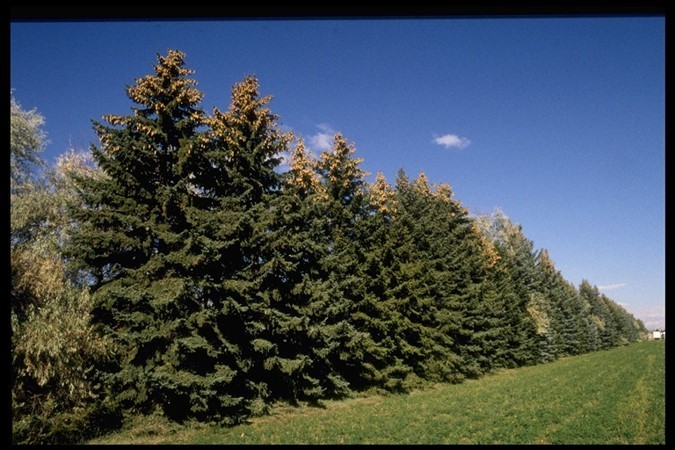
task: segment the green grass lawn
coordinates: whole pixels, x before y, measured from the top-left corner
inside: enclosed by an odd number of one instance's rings
[[[321,407],[277,407],[270,416],[254,419],[251,423],[230,428],[194,423],[179,425],[156,416],[135,418],[121,431],[90,442],[105,444],[131,443],[136,444],[170,443],[281,444],[303,443],[312,444],[531,444],[551,443],[568,444],[665,444],[665,341],[648,341],[606,351],[567,358],[547,364],[504,371],[457,385],[441,384],[405,395],[371,396],[324,402]]]

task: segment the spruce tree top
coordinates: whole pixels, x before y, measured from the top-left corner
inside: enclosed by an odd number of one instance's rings
[[[127,96],[137,104],[145,108],[133,108],[134,116],[105,115],[104,119],[113,125],[120,126],[128,126],[138,133],[158,138],[158,143],[164,141],[168,144],[178,146],[176,140],[180,131],[193,130],[204,123],[204,115],[202,110],[195,108],[203,96],[201,92],[193,87],[197,82],[186,77],[193,74],[194,70],[183,68],[185,54],[179,51],[169,50],[167,57],[157,55],[158,64],[154,66],[155,75],[148,75],[136,80],[136,84],[132,86],[127,86]],[[104,132],[100,137],[103,144],[107,145],[109,152],[114,153],[118,149]],[[173,129],[177,134],[168,134]]]

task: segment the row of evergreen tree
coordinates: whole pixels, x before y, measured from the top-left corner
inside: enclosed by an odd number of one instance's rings
[[[330,149],[316,157],[289,133],[282,133],[254,76],[234,85],[229,109],[208,114],[199,107],[201,96],[180,51],[159,56],[153,72],[126,89],[136,106],[128,116],[105,116],[106,123],[93,123],[101,144],[90,149],[98,170],[72,172],[77,199],[68,210],[70,224],[63,253],[71,280],[91,291],[91,322],[115,356],[97,362],[91,377],[99,401],[112,401],[126,412],[149,413],[158,408],[171,419],[215,420],[229,425],[264,412],[274,400],[315,402],[370,388],[403,392],[425,381],[458,382],[497,370],[544,362],[641,340],[646,330],[643,324],[585,280],[578,288],[566,281],[555,268],[547,252],[534,250],[532,242],[500,211],[485,217],[471,217],[446,184],[431,184],[422,172],[412,181],[402,169],[392,187],[380,173],[373,184],[367,182],[353,146],[337,133]],[[280,171],[281,155],[287,155],[289,170]]]

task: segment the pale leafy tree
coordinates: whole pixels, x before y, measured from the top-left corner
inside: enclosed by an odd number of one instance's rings
[[[46,144],[46,134],[42,128],[44,121],[44,117],[34,109],[30,110],[24,110],[15,98],[12,92],[10,100],[10,170],[12,186],[25,180],[31,175],[33,168],[44,166],[44,162],[40,158],[40,154]]]
[[[75,287],[67,276],[66,263],[61,253],[68,221],[65,204],[75,199],[71,178],[72,173],[95,175],[97,171],[86,162],[86,156],[71,151],[60,157],[55,167],[37,173],[32,170],[46,166],[39,156],[45,141],[45,134],[41,127],[45,120],[35,111],[25,111],[11,98],[11,153],[10,260],[11,264],[12,388],[13,436],[16,443],[41,443],[73,440],[83,430],[78,430],[78,418],[91,417],[87,405],[97,396],[91,379],[95,361],[103,359],[112,349],[105,340],[97,337],[89,323],[91,301],[87,290]]]

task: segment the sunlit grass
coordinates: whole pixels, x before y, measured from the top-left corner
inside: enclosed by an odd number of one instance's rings
[[[252,420],[249,424],[226,428],[194,423],[182,425],[172,424],[158,417],[136,418],[124,430],[91,443],[176,443],[287,444],[296,443],[319,444],[526,444],[554,443],[567,444],[665,444],[665,342],[653,341],[560,360],[549,364],[509,370],[457,385],[439,385],[405,395],[371,396],[323,403],[321,407],[278,407],[273,415]]]

